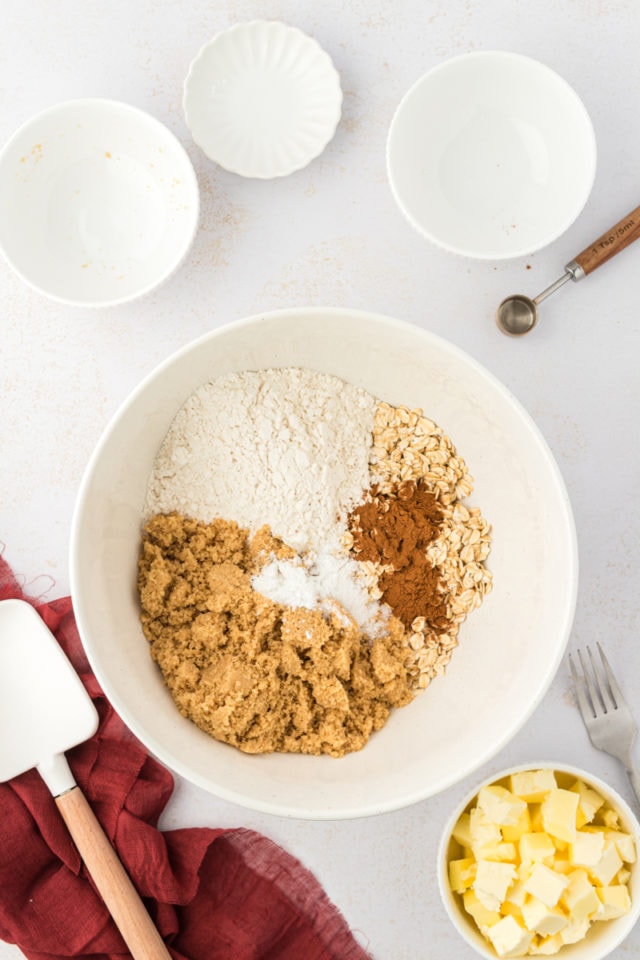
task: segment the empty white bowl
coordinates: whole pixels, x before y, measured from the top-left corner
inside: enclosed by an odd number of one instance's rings
[[[202,48],[190,67],[184,86],[184,107],[186,122],[195,141],[208,157],[227,170],[247,177],[270,178],[287,175],[305,166],[322,152],[333,136],[341,115],[342,95],[339,77],[329,56],[316,41],[299,30],[280,22],[257,20],[236,25],[218,34]]]
[[[111,306],[136,298],[154,289],[177,269],[191,245],[198,224],[199,198],[195,172],[183,147],[166,127],[150,115],[128,104],[104,99],[85,99],[65,102],[49,108],[28,121],[13,136],[0,153],[0,246],[9,264],[30,285],[47,296],[67,304],[87,306]]]
[[[320,819],[357,817],[392,810],[431,796],[469,774],[509,741],[542,699],[560,663],[573,620],[577,583],[577,550],[570,506],[557,466],[538,429],[505,387],[469,356],[447,342],[412,325],[374,314],[327,308],[300,308],[258,315],[215,330],[171,356],[136,388],[107,428],[87,468],[77,500],[72,533],[70,565],[73,603],[80,632],[93,668],[113,706],[146,746],[170,767],[206,790],[239,804],[280,815]],[[464,623],[448,671],[406,707],[397,710],[363,750],[340,758],[279,754],[251,756],[215,740],[180,715],[163,682],[141,628],[136,583],[143,503],[153,460],[177,410],[200,385],[230,372],[286,366],[305,367],[333,374],[394,404],[421,406],[451,437],[476,480],[471,502],[479,506],[493,529],[490,563],[494,589]]]
[[[484,960],[497,960],[497,954],[491,945],[482,935],[471,916],[465,910],[460,896],[452,892],[449,881],[448,863],[457,847],[452,837],[452,832],[461,814],[471,807],[481,787],[507,780],[512,773],[528,770],[552,769],[558,776],[558,784],[562,785],[561,778],[579,779],[598,793],[619,815],[622,829],[634,838],[637,853],[640,854],[640,825],[634,813],[616,790],[594,775],[577,767],[547,761],[522,764],[501,771],[487,778],[467,794],[452,813],[443,830],[438,852],[438,880],[440,892],[447,914],[460,935]],[[632,863],[629,884],[631,907],[629,912],[617,918],[604,921],[595,921],[583,939],[573,944],[565,944],[556,955],[561,960],[600,960],[611,953],[628,935],[640,917],[640,862]]]
[[[584,105],[568,83],[546,65],[525,56],[499,51],[466,54],[443,62],[418,80],[402,99],[391,124],[387,147],[388,176],[394,197],[410,224],[426,237],[450,252],[481,259],[503,259],[527,255],[551,243],[571,225],[582,209],[590,193],[596,170],[596,143],[593,127]]]

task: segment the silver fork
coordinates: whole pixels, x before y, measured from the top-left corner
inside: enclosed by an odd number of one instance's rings
[[[632,748],[637,732],[637,726],[600,644],[596,643],[600,659],[599,665],[590,648],[586,646],[586,657],[581,650],[576,650],[581,669],[580,673],[573,658],[569,653],[569,664],[581,714],[593,746],[612,755],[622,762],[640,806],[640,777],[632,762]]]

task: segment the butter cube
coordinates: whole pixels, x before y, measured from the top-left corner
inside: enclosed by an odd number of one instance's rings
[[[555,855],[556,851],[553,841],[549,835],[543,832],[530,832],[522,835],[519,844],[519,853],[521,861],[552,861]]]
[[[490,910],[499,910],[508,888],[516,877],[516,869],[514,865],[509,863],[503,863],[481,859],[477,863],[476,876],[474,881],[473,888],[482,904]]]
[[[531,869],[531,864],[520,864],[517,869],[517,875],[515,880],[508,889],[503,904],[503,910],[506,903],[510,903],[520,908],[528,896],[525,886],[525,883],[530,875]]]
[[[500,912],[487,909],[481,902],[473,889],[469,889],[464,892],[462,896],[465,909],[473,918],[480,930],[484,933],[486,929],[499,921],[502,917]]]
[[[604,852],[598,863],[589,867],[589,872],[592,878],[601,886],[608,886],[613,878],[618,872],[623,865],[622,860],[619,855],[615,843],[605,844]]]
[[[610,808],[608,808],[601,812],[601,818],[604,825],[612,829],[617,829],[619,826],[619,816],[617,812]]]
[[[522,914],[525,925],[528,929],[542,936],[548,936],[557,933],[567,925],[568,919],[562,910],[556,906],[550,907],[535,896],[530,896],[522,907]]]
[[[579,795],[569,790],[558,788],[550,792],[542,803],[541,810],[543,823],[545,832],[560,840],[570,843],[574,843],[576,832],[576,816],[579,800]]]
[[[490,820],[483,811],[477,808],[473,808],[470,812],[470,816],[469,831],[472,849],[478,854],[484,846],[501,842],[502,838],[499,825]]]
[[[602,831],[592,832],[583,831],[577,830],[574,842],[569,846],[570,858],[574,865],[592,867],[599,863],[603,855],[605,842],[605,837]]]
[[[591,922],[588,918],[578,919],[570,918],[568,925],[558,934],[564,945],[578,942],[583,939],[589,929]]]
[[[534,935],[522,927],[514,917],[506,916],[487,930],[487,937],[491,942],[499,958],[517,957],[526,954]]]
[[[618,917],[629,911],[631,904],[628,888],[624,885],[598,887],[596,893],[602,904],[601,908],[593,919],[600,920],[606,920]]]
[[[463,847],[471,847],[472,844],[470,830],[470,817],[468,813],[463,813],[454,826],[452,833],[453,838]]]
[[[535,937],[528,951],[530,955],[553,955],[559,952],[559,951],[564,944],[559,933],[554,935],[545,937]]]
[[[592,916],[600,907],[600,901],[594,888],[585,870],[575,870],[568,878],[568,884],[561,896],[561,904],[568,912],[572,921],[577,922],[584,920]]]
[[[616,884],[628,884],[630,880],[631,876],[631,871],[623,867],[618,873],[615,878]]]
[[[470,858],[451,860],[448,865],[449,869],[449,881],[451,889],[457,893],[462,893],[467,889],[471,887],[475,879],[476,871],[476,863],[474,859]]]
[[[517,843],[522,835],[532,830],[529,810],[529,806],[525,803],[525,808],[515,824],[511,825],[505,823],[502,827],[502,837],[504,841]]]
[[[568,884],[568,878],[541,863],[536,863],[524,885],[527,892],[542,901],[547,907],[554,907]]]
[[[636,860],[636,852],[634,838],[630,835],[621,831],[607,830],[605,834],[606,841],[614,843],[622,860],[628,863],[634,863]]]
[[[482,849],[482,858],[488,860],[511,862],[516,862],[516,848],[513,843],[501,842],[501,843],[485,845]]]
[[[541,803],[529,804],[531,827],[531,832],[544,832],[544,828],[542,820]]]
[[[533,771],[524,771],[513,773],[510,778],[511,793],[530,803],[539,803],[543,801],[548,793],[557,787],[555,776],[552,770],[537,770]]]
[[[499,785],[490,785],[481,788],[478,794],[477,805],[486,815],[489,820],[499,825],[515,825],[527,807],[525,801],[515,796],[507,789]]]
[[[590,823],[593,819],[598,810],[602,807],[605,801],[596,791],[588,787],[582,781],[577,780],[569,789],[579,795],[579,800],[577,816],[577,825],[579,829],[586,823]]]
[[[514,884],[509,889],[502,903],[502,909],[508,903],[509,903],[519,908],[521,908],[527,898],[528,894],[525,888],[524,881],[516,880]]]
[[[510,915],[520,922],[522,926],[525,926],[523,915],[521,908],[512,902],[505,899],[502,903],[500,910],[501,914],[504,916]]]

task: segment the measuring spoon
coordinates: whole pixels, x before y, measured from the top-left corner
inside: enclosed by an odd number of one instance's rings
[[[512,295],[503,300],[499,306],[496,315],[496,322],[502,332],[511,336],[520,336],[530,331],[536,324],[538,317],[537,306],[569,280],[576,281],[580,280],[635,241],[640,235],[640,205],[628,214],[566,265],[564,274],[541,293],[533,299],[521,294]]]

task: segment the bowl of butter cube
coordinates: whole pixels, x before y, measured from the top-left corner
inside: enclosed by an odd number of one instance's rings
[[[637,864],[640,824],[622,796],[598,778],[576,767],[553,764],[528,764],[499,772],[474,789],[458,806],[444,828],[438,854],[438,881],[445,909],[462,938],[486,959],[560,955],[563,960],[602,960],[624,940],[640,916],[640,869]]]

